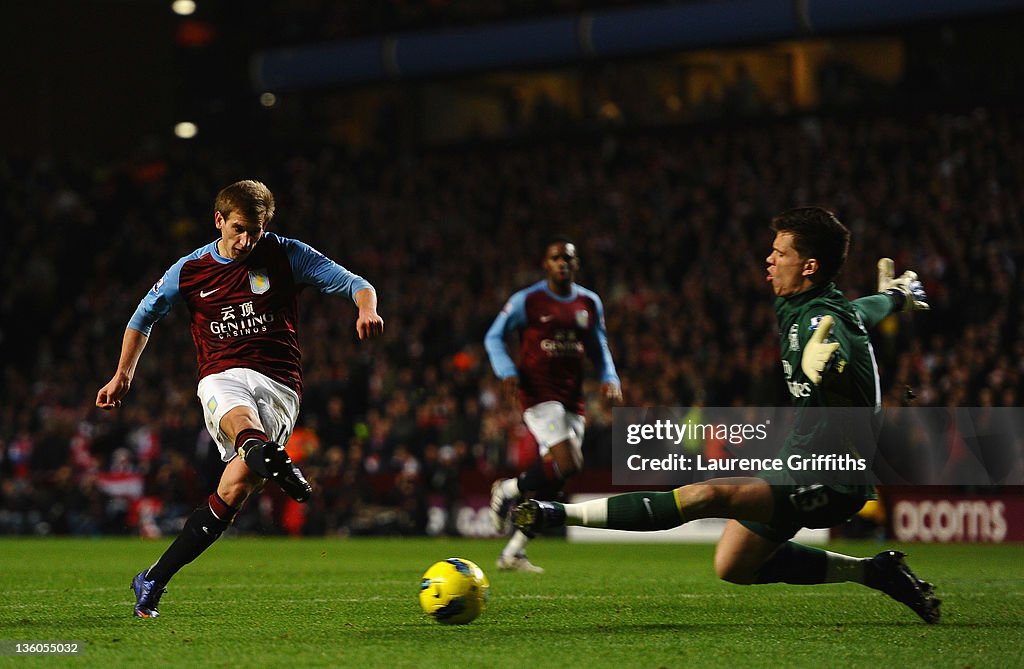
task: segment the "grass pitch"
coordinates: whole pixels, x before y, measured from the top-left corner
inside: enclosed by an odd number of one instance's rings
[[[602,667],[1020,667],[1024,664],[1024,550],[1020,545],[917,545],[904,547],[916,572],[936,585],[943,603],[943,623],[927,627],[910,611],[881,594],[856,585],[740,587],[717,581],[711,567],[712,545],[571,544],[547,537],[531,543],[531,558],[548,570],[543,576],[498,572],[492,565],[501,545],[497,540],[403,539],[266,539],[226,537],[175,578],[161,604],[161,619],[132,619],[131,576],[154,561],[171,540],[107,539],[0,539],[0,640],[85,641],[85,653],[78,657],[0,657],[2,666],[161,667],[411,667],[497,668]],[[480,564],[491,580],[491,602],[483,616],[469,626],[441,626],[421,614],[417,600],[419,577],[434,560],[461,555]],[[881,550],[874,543],[842,543],[829,548],[861,556]]]

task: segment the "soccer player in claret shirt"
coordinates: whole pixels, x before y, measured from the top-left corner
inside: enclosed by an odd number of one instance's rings
[[[176,305],[184,304],[191,314],[191,332],[198,360],[198,393],[207,426],[226,464],[216,490],[187,520],[181,533],[153,566],[140,572],[131,582],[136,596],[135,617],[158,617],[158,603],[173,575],[209,547],[229,526],[247,497],[269,478],[295,500],[304,503],[312,493],[310,485],[284,449],[299,414],[302,387],[296,295],[309,285],[325,293],[347,295],[358,305],[356,330],[360,340],[375,337],[384,332],[374,288],[364,279],[344,268],[304,243],[266,231],[276,210],[271,191],[259,181],[245,180],[226,187],[216,197],[213,219],[221,237],[177,260],[141,301],[126,328],[116,373],[97,393],[96,405],[106,411],[122,405],[153,326]]]
[[[919,579],[906,564],[902,553],[889,550],[868,558],[853,557],[799,544],[791,540],[800,528],[829,528],[847,521],[875,494],[872,486],[819,471],[785,470],[754,477],[721,478],[684,486],[668,492],[637,492],[575,504],[528,500],[514,509],[515,526],[531,531],[567,525],[643,531],[666,530],[697,518],[730,518],[717,545],[714,564],[718,577],[737,584],[789,583],[806,585],[839,582],[856,582],[881,591],[909,607],[929,624],[940,620],[940,604],[930,584]],[[767,261],[767,280],[774,290],[784,374],[796,409],[795,428],[788,436],[778,457],[783,460],[826,453],[856,456],[867,445],[857,440],[875,438],[881,399],[877,366],[866,329],[894,312],[928,309],[926,294],[913,271],[894,278],[892,259],[878,262],[878,293],[850,302],[833,283],[848,255],[849,231],[830,211],[817,207],[802,207],[781,213],[771,220],[775,238]],[[852,414],[872,425],[853,426],[848,409],[825,411],[831,407],[862,407]]]
[[[509,515],[514,504],[527,495],[551,500],[560,494],[567,478],[580,471],[583,464],[584,408],[583,385],[585,356],[593,361],[602,382],[601,394],[609,401],[621,400],[620,384],[607,341],[603,306],[599,295],[573,282],[580,263],[575,244],[565,237],[556,237],[545,244],[543,260],[544,279],[512,295],[487,332],[485,346],[494,372],[502,381],[504,393],[509,402],[521,402],[524,421],[538,444],[540,457],[517,477],[497,481],[492,485],[491,515],[497,532],[504,533],[510,528]],[[543,569],[532,564],[526,556],[525,548],[532,534],[516,529],[496,562],[499,569],[541,573]],[[506,337],[513,332],[519,333],[518,366],[513,362],[506,348]]]

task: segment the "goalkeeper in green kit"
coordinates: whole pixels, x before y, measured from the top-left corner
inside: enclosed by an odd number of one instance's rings
[[[526,533],[566,525],[640,531],[664,530],[701,518],[730,518],[717,545],[713,564],[720,579],[739,584],[785,583],[806,585],[854,581],[881,591],[912,609],[928,624],[940,620],[940,600],[934,596],[932,586],[912,573],[899,551],[884,551],[870,558],[852,557],[792,542],[799,528],[832,528],[853,517],[874,493],[872,486],[814,471],[804,472],[788,469],[755,477],[717,478],[663,492],[637,492],[575,504],[527,500],[514,509],[514,523]],[[857,457],[864,438],[872,439],[881,396],[877,367],[867,329],[893,312],[929,309],[923,288],[913,271],[896,278],[892,259],[878,261],[878,293],[850,302],[833,283],[845,262],[851,234],[830,211],[815,206],[787,210],[771,219],[775,237],[767,261],[767,279],[774,291],[784,375],[796,412],[795,424],[778,457],[784,461],[793,455],[812,458],[823,453]],[[863,425],[849,425],[847,408],[858,409]]]

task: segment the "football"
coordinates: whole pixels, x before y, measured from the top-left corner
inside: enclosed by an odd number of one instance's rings
[[[485,610],[488,598],[489,582],[482,570],[473,562],[465,559],[453,557],[433,564],[423,575],[420,586],[419,601],[424,612],[440,623],[445,624],[466,624],[474,620]]]

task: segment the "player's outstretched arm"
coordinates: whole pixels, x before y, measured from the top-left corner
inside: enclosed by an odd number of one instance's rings
[[[519,379],[517,375],[513,375],[502,379],[502,394],[510,406],[518,406],[520,400]]]
[[[878,280],[878,293],[853,300],[853,307],[861,316],[867,328],[871,328],[891,314],[897,312],[928,310],[930,306],[922,284],[914,271],[906,271],[899,277],[895,277],[894,264],[892,258],[882,258],[877,262]]]
[[[601,391],[603,398],[610,402],[617,403],[621,403],[623,397],[620,385],[614,382],[604,382],[601,387]]]
[[[98,391],[96,401],[96,406],[101,409],[108,410],[121,406],[122,400],[130,388],[141,354],[148,341],[148,335],[130,327],[125,330],[118,366],[111,380]]]
[[[355,294],[354,299],[359,311],[356,324],[357,333],[360,340],[377,337],[383,334],[384,324],[383,319],[377,314],[377,299],[376,292],[369,288],[363,288]]]
[[[878,278],[878,291],[892,296],[897,306],[895,311],[914,311],[931,309],[924,288],[916,273],[912,271],[906,271],[896,278],[894,261],[890,258],[882,258],[877,262]]]

